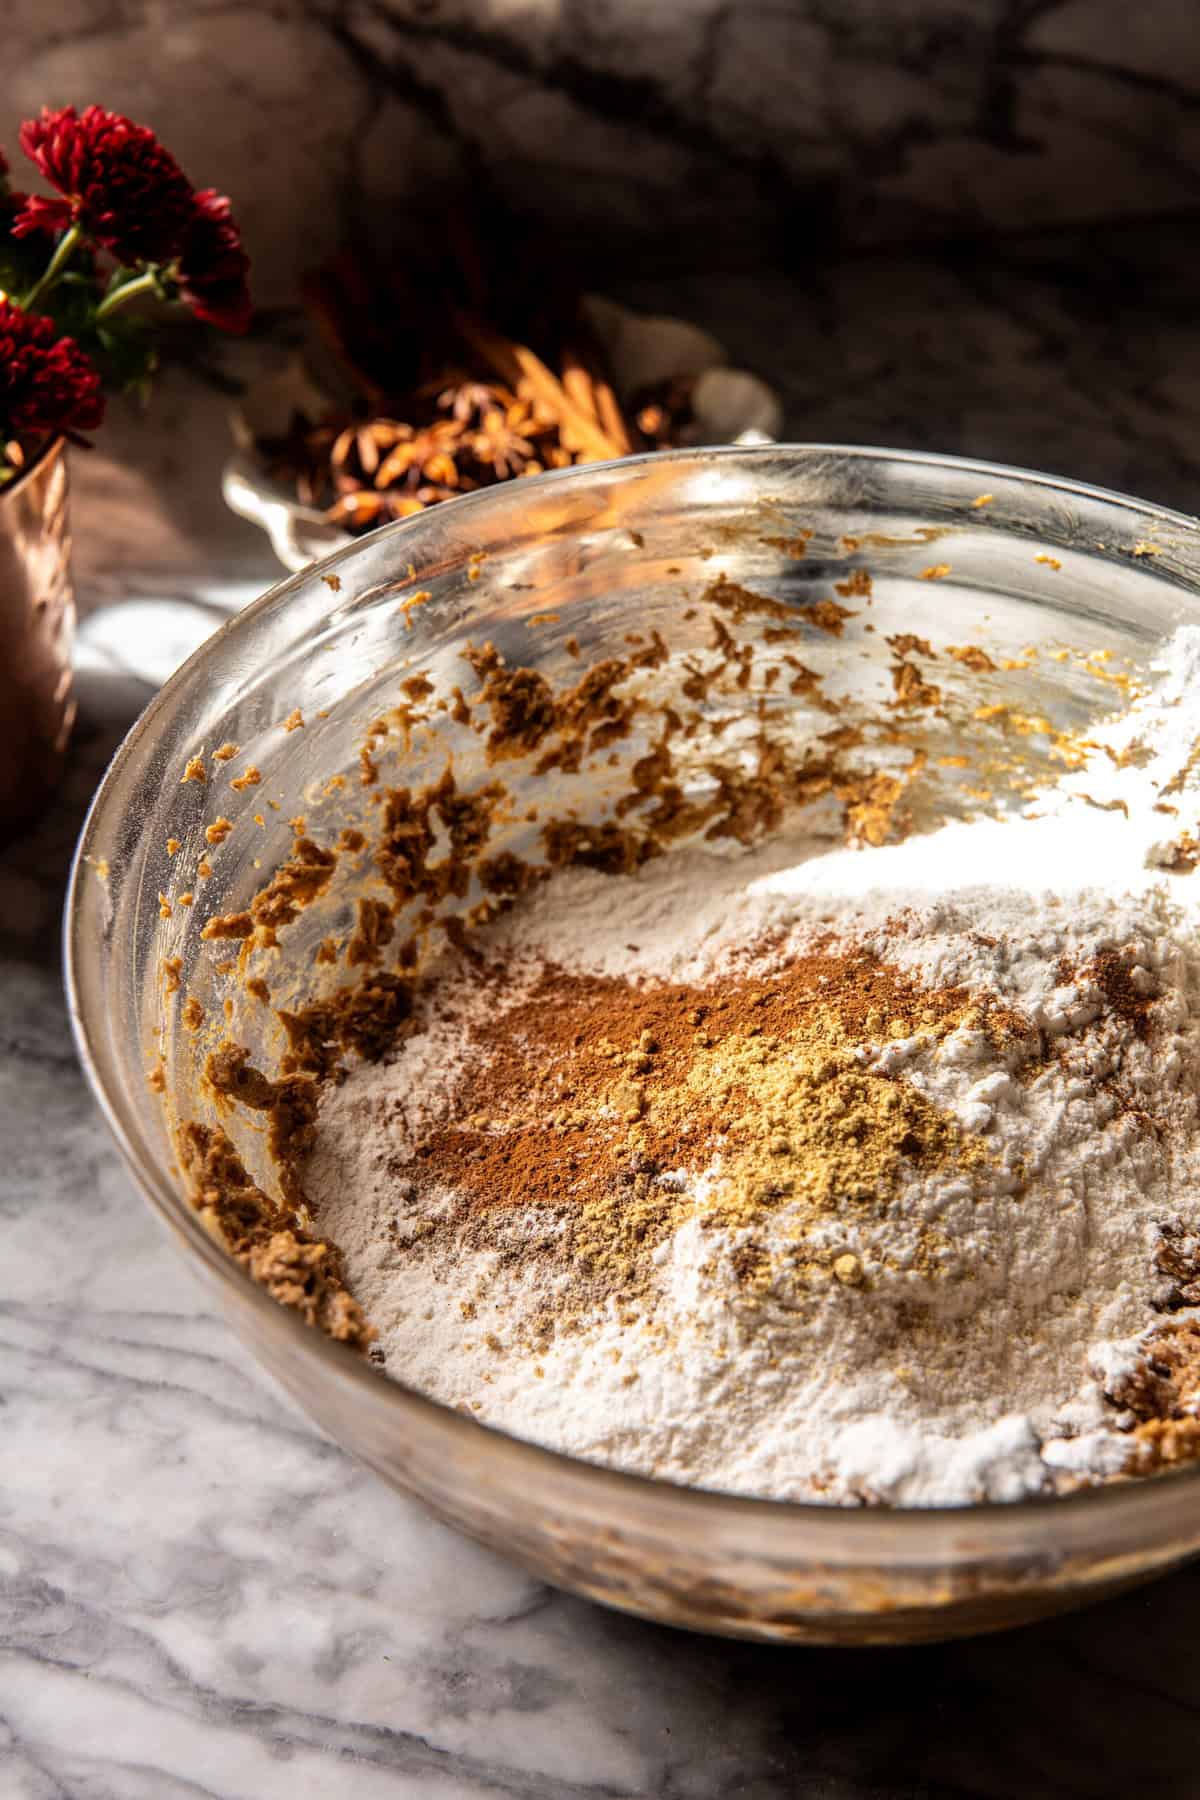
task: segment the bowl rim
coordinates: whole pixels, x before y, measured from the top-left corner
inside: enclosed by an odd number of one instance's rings
[[[260,614],[385,538],[405,538],[431,516],[428,512],[377,528],[274,583],[210,635],[162,685],[122,739],[89,805],[72,858],[62,920],[63,977],[74,1046],[91,1092],[140,1193],[172,1235],[200,1258],[208,1273],[294,1349],[298,1367],[309,1361],[361,1392],[370,1405],[389,1407],[398,1423],[423,1415],[464,1445],[518,1460],[529,1470],[585,1483],[595,1492],[688,1511],[697,1519],[741,1519],[775,1527],[790,1520],[820,1534],[867,1536],[881,1527],[915,1538],[974,1523],[982,1530],[1034,1516],[1041,1521],[1169,1512],[1200,1484],[1200,1462],[1158,1475],[1109,1482],[1063,1494],[934,1506],[894,1504],[861,1507],[736,1493],[633,1472],[559,1451],[473,1418],[373,1368],[366,1358],[306,1323],[295,1310],[280,1305],[209,1235],[164,1166],[147,1166],[129,1136],[99,1071],[80,995],[81,921],[84,881],[91,874],[89,845],[103,823],[116,778],[164,708],[196,677],[216,643],[252,630]],[[1193,538],[1200,555],[1200,518],[1115,490],[1042,471],[943,453],[819,441],[783,440],[761,445],[691,446],[545,472],[520,484],[522,492],[575,483],[664,462],[688,465],[837,457],[851,463],[897,465],[1044,490],[1130,512]],[[504,483],[449,501],[457,515],[512,502],[511,484]]]

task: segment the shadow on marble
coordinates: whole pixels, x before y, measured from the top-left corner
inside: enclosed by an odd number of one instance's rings
[[[564,1619],[606,1639],[632,1684],[660,1670],[663,1734],[687,1736],[691,1755],[706,1762],[700,1794],[788,1794],[916,1800],[1057,1795],[1112,1797],[1149,1793],[1191,1798],[1200,1792],[1197,1727],[1200,1710],[1200,1659],[1192,1648],[1193,1618],[1200,1596],[1200,1567],[1192,1567],[1126,1596],[1056,1620],[991,1637],[898,1650],[776,1650],[752,1645],[718,1644],[610,1617],[563,1600]]]

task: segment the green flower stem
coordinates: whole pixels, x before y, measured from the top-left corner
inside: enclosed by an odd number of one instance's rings
[[[160,277],[156,269],[150,268],[134,279],[118,287],[105,296],[96,309],[95,320],[98,324],[108,318],[131,299],[143,294],[160,292]]]
[[[29,313],[54,285],[64,271],[70,259],[81,240],[82,233],[78,226],[72,225],[63,236],[45,270],[21,301],[22,310]]]

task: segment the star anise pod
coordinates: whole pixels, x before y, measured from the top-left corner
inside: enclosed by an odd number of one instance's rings
[[[446,500],[455,498],[458,490],[431,483],[418,488],[412,497],[424,508]],[[465,486],[473,484],[462,484]]]
[[[432,484],[453,489],[461,486],[455,455],[462,436],[461,427],[451,421],[439,421],[421,431],[408,430],[406,437],[396,443],[374,475],[374,485],[381,490],[401,486],[411,491],[422,485]]]
[[[446,386],[437,396],[436,403],[439,410],[448,414],[465,427],[476,430],[481,429],[487,416],[499,406],[506,410],[515,403],[515,396],[498,385],[467,379]]]
[[[475,485],[462,479],[453,455],[446,449],[438,449],[426,458],[420,467],[424,486],[438,486],[451,491],[457,490],[466,485]]]
[[[328,516],[353,533],[419,511],[470,490],[587,461],[627,454],[634,440],[600,363],[566,344],[548,364],[528,345],[507,338],[476,315],[452,309],[451,316],[424,336],[412,381],[392,381],[385,412],[382,387],[369,397],[381,414],[352,424],[342,420],[333,438],[323,445],[333,503]],[[683,390],[669,394],[646,392],[647,423],[668,431],[672,410],[686,411],[689,397]]]
[[[342,494],[326,512],[326,519],[355,534],[361,533],[393,520],[412,516],[431,506],[452,498],[461,490],[432,483],[424,483],[413,490],[401,489],[362,489]]]
[[[342,494],[326,512],[326,519],[355,533],[365,531],[385,522],[396,515],[389,510],[389,497],[380,493],[362,489]]]
[[[541,410],[536,401],[528,398],[515,398],[505,413],[506,424],[514,431],[533,440],[553,438],[557,441],[560,437],[560,421]]]
[[[412,438],[414,434],[411,426],[389,418],[382,417],[349,425],[340,432],[329,453],[329,459],[339,490],[344,491],[372,484],[384,459],[394,446]]]
[[[467,439],[466,447],[474,464],[500,482],[521,474],[534,456],[534,447],[529,438],[511,424],[505,413],[495,408],[486,414],[480,428]]]

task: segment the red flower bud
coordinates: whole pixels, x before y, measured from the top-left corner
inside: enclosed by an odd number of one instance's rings
[[[47,434],[76,433],[96,429],[103,419],[104,401],[99,374],[72,338],[60,335],[51,319],[23,312],[6,299],[0,298],[0,432],[6,437],[40,437]]]

